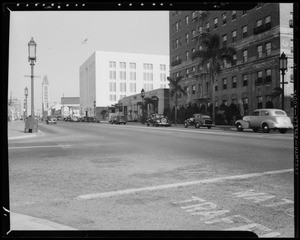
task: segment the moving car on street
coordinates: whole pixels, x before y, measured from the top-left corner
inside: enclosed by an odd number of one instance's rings
[[[46,120],[46,123],[49,124],[57,124],[57,118],[56,117],[52,117],[48,116]]]
[[[206,127],[209,129],[213,126],[213,124],[212,120],[210,116],[197,113],[198,114],[193,114],[193,117],[190,118],[186,120],[185,119],[184,126],[186,129],[189,126],[195,126],[195,128]]]
[[[237,127],[237,131],[243,131],[243,129],[253,129],[254,132],[258,132],[258,130],[262,130],[263,132],[268,133],[272,130],[279,130],[280,133],[286,133],[288,129],[293,129],[293,125],[291,121],[290,117],[288,117],[285,111],[278,109],[258,109],[253,111],[251,116],[244,116],[243,119],[239,120],[235,122],[235,126]]]
[[[146,122],[147,126],[150,126],[151,123],[153,126],[171,126],[171,124],[169,120],[168,121],[167,117],[162,114],[152,114],[152,115]]]

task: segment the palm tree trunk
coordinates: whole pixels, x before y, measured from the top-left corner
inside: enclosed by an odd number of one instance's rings
[[[175,127],[177,124],[177,94],[176,92],[175,101]]]
[[[212,92],[212,117],[213,125],[215,125],[215,111],[214,100],[215,88],[214,90],[214,85],[213,83]]]

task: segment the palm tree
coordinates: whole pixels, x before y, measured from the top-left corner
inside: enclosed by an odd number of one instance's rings
[[[184,89],[180,84],[180,80],[181,81],[183,77],[181,76],[174,78],[167,77],[168,81],[169,81],[170,89],[170,94],[171,98],[174,98],[175,106],[175,125],[177,125],[177,114],[178,96],[180,94],[187,95],[186,91]]]
[[[217,78],[221,71],[221,67],[224,63],[224,60],[229,63],[233,64],[234,60],[233,57],[236,52],[235,48],[229,47],[225,47],[227,46],[220,47],[220,36],[216,34],[212,35],[208,33],[204,33],[202,36],[202,42],[203,50],[199,50],[195,52],[192,56],[192,60],[199,59],[199,64],[202,66],[207,63],[209,63],[209,77],[211,85],[212,95],[211,101],[212,107],[212,119],[215,124],[215,115],[214,98],[215,90],[214,88]]]

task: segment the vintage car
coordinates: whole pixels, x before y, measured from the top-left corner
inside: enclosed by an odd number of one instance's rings
[[[171,124],[169,120],[162,114],[152,114],[151,117],[150,116],[146,122],[147,126],[150,126],[151,123],[153,126],[171,126]]]
[[[46,123],[49,124],[57,124],[57,118],[56,117],[52,117],[48,116],[46,120]]]
[[[276,130],[278,129],[280,133],[285,133],[289,129],[293,129],[293,125],[291,121],[290,117],[288,117],[285,111],[278,109],[258,109],[253,111],[251,116],[244,116],[243,119],[239,120],[235,122],[235,126],[237,127],[237,131],[243,131],[243,129],[253,129],[254,132],[261,130],[266,133],[270,132],[270,130]]]
[[[125,124],[123,125],[127,124],[127,118],[124,116],[114,116],[114,117],[110,119],[109,123],[112,124]]]
[[[209,129],[213,126],[213,124],[212,120],[210,116],[197,113],[198,114],[193,114],[193,117],[190,118],[186,120],[185,119],[184,126],[186,129],[189,126],[195,126],[195,128],[206,127]]]

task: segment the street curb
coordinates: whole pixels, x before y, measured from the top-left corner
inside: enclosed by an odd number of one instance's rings
[[[17,136],[13,137],[9,137],[8,140],[10,140],[21,139],[34,137],[41,136],[45,135],[42,131],[38,130],[38,133],[33,134],[27,133],[28,135]]]

